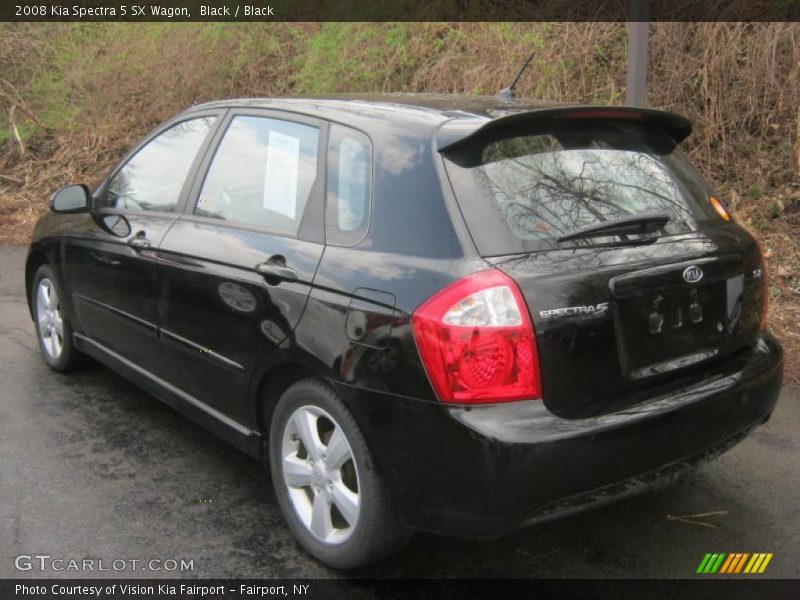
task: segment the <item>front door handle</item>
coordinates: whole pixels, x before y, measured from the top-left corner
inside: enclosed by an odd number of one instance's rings
[[[273,278],[286,281],[296,281],[298,277],[297,271],[292,268],[276,262],[272,262],[268,261],[260,264],[255,267],[255,270],[265,278]]]
[[[127,244],[135,250],[139,251],[140,250],[149,248],[151,246],[151,242],[147,239],[144,233],[140,231],[139,233],[127,240]]]

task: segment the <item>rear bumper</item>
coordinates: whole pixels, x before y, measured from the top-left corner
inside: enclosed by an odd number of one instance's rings
[[[772,414],[779,393],[782,375],[782,350],[775,340],[766,334],[740,370],[646,402],[617,413],[586,419],[566,420],[551,414],[540,401],[518,402],[469,409],[403,399],[374,392],[350,389],[348,394],[358,420],[367,420],[363,428],[380,466],[394,486],[402,516],[409,526],[427,531],[471,537],[491,537],[530,524],[554,519],[673,482],[684,469],[713,458],[731,447]]]

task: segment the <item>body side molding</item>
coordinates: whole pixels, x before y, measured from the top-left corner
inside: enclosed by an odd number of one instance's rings
[[[255,458],[259,458],[261,451],[261,434],[246,427],[205,404],[199,400],[137,365],[101,344],[79,333],[75,333],[74,338],[77,348],[86,353],[146,390],[171,407],[214,433],[238,449]]]

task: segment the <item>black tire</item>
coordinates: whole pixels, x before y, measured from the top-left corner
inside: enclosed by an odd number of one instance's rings
[[[32,282],[31,297],[33,318],[41,354],[46,363],[53,369],[60,372],[70,371],[84,364],[85,356],[76,349],[73,339],[73,330],[71,318],[61,304],[64,295],[54,271],[49,265],[43,264],[37,269]],[[52,348],[48,348],[46,338],[43,334],[43,326],[40,317],[40,305],[38,298],[40,286],[45,279],[56,292],[57,298],[55,313],[60,319],[61,332],[59,336],[60,342],[60,350],[57,355],[54,355]],[[45,321],[50,322],[48,318],[45,314]]]
[[[401,521],[395,509],[388,489],[377,469],[364,438],[355,420],[336,392],[324,381],[312,378],[299,381],[286,390],[277,403],[271,422],[269,441],[269,455],[273,484],[280,508],[291,530],[304,549],[324,564],[337,569],[351,569],[375,562],[399,550],[411,539],[411,532]],[[310,527],[303,522],[290,495],[290,489],[284,477],[283,458],[284,434],[292,416],[309,407],[323,410],[342,431],[351,451],[351,457],[355,467],[359,505],[356,522],[346,539],[335,544],[326,543],[313,534]],[[310,498],[316,498],[315,491],[309,488],[306,495]],[[287,439],[300,440],[298,435]],[[330,423],[323,416],[324,423]]]

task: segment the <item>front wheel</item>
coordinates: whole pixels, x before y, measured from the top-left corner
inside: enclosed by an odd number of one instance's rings
[[[321,380],[307,379],[294,384],[280,398],[272,419],[270,435],[270,463],[273,482],[280,507],[293,533],[306,550],[322,562],[334,568],[354,568],[380,559],[399,549],[411,538],[394,509],[389,491],[377,471],[363,436],[352,416],[334,390]]]
[[[72,324],[63,307],[61,299],[63,296],[53,270],[49,265],[42,265],[37,270],[33,280],[31,293],[32,301],[32,309],[37,336],[41,353],[44,359],[51,368],[58,371],[69,371],[79,366],[82,362],[83,357],[74,345],[72,337]]]

